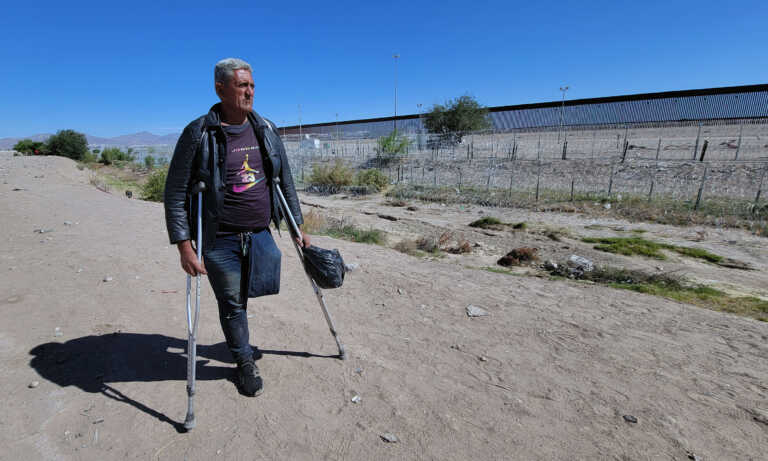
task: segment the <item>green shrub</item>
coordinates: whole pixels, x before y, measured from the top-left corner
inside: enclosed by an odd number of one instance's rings
[[[27,155],[40,154],[44,153],[44,149],[45,143],[38,141],[33,141],[28,139],[24,139],[19,141],[14,145],[12,149],[20,153]]]
[[[152,201],[159,202],[163,201],[166,180],[168,169],[164,167],[155,170],[149,175],[146,183],[142,186],[141,191],[142,199]]]
[[[366,186],[376,190],[376,191],[380,191],[386,188],[389,183],[389,181],[386,175],[378,169],[369,169],[358,172],[356,180],[357,184],[361,186]]]
[[[406,137],[398,135],[396,131],[393,131],[390,135],[381,137],[377,141],[377,146],[375,149],[380,163],[388,164],[399,159],[406,154],[410,141]]]
[[[45,147],[47,154],[67,157],[76,160],[82,160],[88,152],[86,135],[72,130],[68,129],[66,130],[61,130],[47,140]]]
[[[117,162],[129,162],[133,160],[130,148],[128,153],[122,151],[116,147],[109,147],[104,149],[101,153],[101,157],[99,161],[106,165],[111,165]]]
[[[497,218],[490,216],[486,216],[474,221],[469,224],[470,227],[474,227],[488,229],[497,229],[501,227],[505,224]]]
[[[155,160],[153,156],[151,155],[147,155],[144,159],[144,163],[145,167],[149,170],[153,169],[155,164]]]
[[[352,169],[344,165],[342,161],[338,159],[331,165],[313,165],[312,172],[307,182],[312,185],[337,188],[345,186],[351,186],[354,182],[354,173]]]

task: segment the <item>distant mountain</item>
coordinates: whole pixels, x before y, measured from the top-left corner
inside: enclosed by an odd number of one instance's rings
[[[165,135],[157,135],[144,131],[136,133],[108,138],[86,135],[89,145],[94,145],[124,147],[140,145],[148,146],[159,145],[174,145],[181,133],[176,133]],[[45,141],[51,136],[50,132],[17,138],[16,137],[0,138],[0,150],[6,150],[10,149],[19,141],[23,139],[30,139],[34,141]]]

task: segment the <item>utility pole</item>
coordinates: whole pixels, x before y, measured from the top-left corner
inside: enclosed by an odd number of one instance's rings
[[[570,87],[566,85],[559,88],[562,93],[562,99],[560,115],[560,128],[558,132],[558,143],[560,140],[560,138],[563,127],[564,117],[564,102],[566,94]]]
[[[394,62],[394,121],[393,119],[394,127],[394,131],[396,135],[397,129],[397,118],[396,120],[397,114],[397,59],[401,56],[398,54],[393,54]]]
[[[299,151],[301,154],[302,130],[301,107],[301,104],[298,104],[299,127],[299,144],[298,149],[299,147]]]

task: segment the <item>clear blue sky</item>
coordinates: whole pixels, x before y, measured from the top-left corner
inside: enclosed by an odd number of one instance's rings
[[[394,52],[402,56],[397,60],[398,114],[415,113],[419,102],[426,107],[469,92],[487,106],[559,100],[559,86],[569,84],[568,99],[671,90],[763,83],[768,82],[768,2],[679,1],[497,2],[460,1],[324,2],[165,2],[158,0],[151,2],[75,2],[24,1],[4,2],[0,19],[0,137],[16,137],[70,128],[98,136],[113,136],[147,130],[160,135],[181,130],[190,120],[207,111],[217,99],[213,89],[213,65],[221,58],[233,56],[248,60],[255,68],[255,109],[280,125],[297,125],[299,103],[304,123],[344,120],[392,115],[394,108]]]

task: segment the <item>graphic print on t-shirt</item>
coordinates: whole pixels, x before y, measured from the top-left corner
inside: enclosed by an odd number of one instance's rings
[[[265,179],[265,176],[259,171],[251,168],[248,163],[248,155],[246,152],[244,160],[237,176],[240,178],[240,182],[233,184],[232,190],[236,193],[241,193],[251,188],[261,181]],[[253,150],[258,149],[255,147],[245,147],[240,150]],[[262,176],[257,179],[257,175],[261,175]]]
[[[268,227],[271,215],[271,201],[263,159],[258,140],[250,123],[246,123],[239,126],[227,126],[223,127],[226,137],[227,152],[225,164],[226,170],[226,190],[223,200],[219,221],[220,228],[231,230],[250,230]]]

